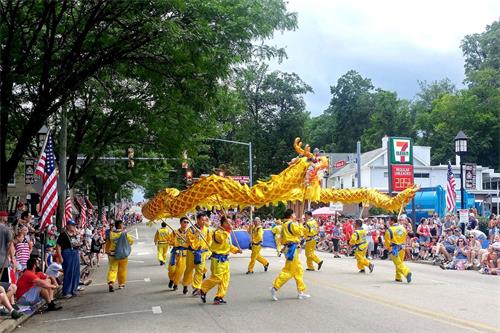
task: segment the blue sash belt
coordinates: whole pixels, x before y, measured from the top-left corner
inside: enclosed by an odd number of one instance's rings
[[[289,248],[288,249],[286,255],[286,259],[290,261],[292,261],[294,258],[295,252],[297,248],[298,244],[299,243],[289,243],[285,245]]]
[[[354,250],[358,250],[360,246],[366,244],[367,242],[365,241],[358,244],[355,244],[353,247]]]
[[[211,258],[213,258],[217,260],[222,263],[228,261],[228,255],[226,254],[222,254],[212,253]]]
[[[186,247],[179,246],[177,247],[173,247],[171,251],[171,254],[169,264],[170,266],[174,266],[176,263],[176,256],[178,253],[178,251],[188,250],[187,249]]]
[[[392,243],[391,246],[391,254],[394,256],[398,256],[399,251],[403,248],[402,247],[401,245]]]
[[[193,252],[194,258],[194,264],[196,265],[201,264],[202,260],[202,253],[207,252],[207,250],[198,249],[200,250],[189,249]]]

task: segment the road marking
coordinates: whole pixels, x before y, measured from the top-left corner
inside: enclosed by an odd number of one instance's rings
[[[153,314],[161,314],[162,312],[162,310],[160,306],[153,306],[152,309]]]
[[[137,280],[131,280],[127,281],[127,285],[129,283],[146,282],[151,282],[151,279],[149,278],[143,278],[145,279]],[[87,287],[96,286],[101,286],[108,285],[108,283],[97,283],[95,284],[91,284]]]
[[[500,333],[500,329],[486,324],[462,319],[449,315],[441,313],[437,313],[413,306],[407,304],[399,303],[395,301],[373,295],[366,294],[365,292],[360,292],[343,286],[330,284],[313,278],[307,278],[317,284],[328,288],[337,290],[349,295],[365,299],[400,310],[425,317],[451,325],[462,328],[471,329],[481,333],[485,330]]]
[[[139,263],[145,263],[145,261],[135,260],[130,260],[129,258],[128,262]]]
[[[135,231],[136,235],[136,239],[139,240],[139,237],[138,230],[136,227]]]
[[[146,310],[142,310],[125,312],[119,312],[113,313],[101,314],[85,316],[76,317],[59,319],[49,320],[44,321],[44,323],[54,322],[58,322],[74,320],[87,319],[94,318],[98,318],[115,316],[132,314],[139,313],[151,313],[155,314],[154,310],[150,309]],[[160,310],[161,312],[161,307]]]
[[[147,252],[139,252],[135,255],[140,256],[144,256],[149,255],[152,253],[145,251]]]
[[[137,242],[137,245],[142,245],[146,242]]]

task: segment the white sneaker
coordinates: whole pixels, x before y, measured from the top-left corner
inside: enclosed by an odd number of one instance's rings
[[[304,300],[302,299],[307,299],[311,297],[311,295],[303,293],[299,293],[297,297],[299,299]]]
[[[273,302],[274,301],[278,301],[277,294],[277,290],[273,287],[271,288],[270,289],[270,290]]]

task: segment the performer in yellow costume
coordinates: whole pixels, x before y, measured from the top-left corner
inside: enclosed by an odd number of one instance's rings
[[[214,304],[226,304],[224,297],[228,289],[230,277],[229,252],[234,253],[242,253],[242,250],[232,245],[230,234],[232,227],[231,220],[223,216],[221,219],[220,227],[213,232],[213,240],[211,246],[212,251],[211,260],[211,275],[208,279],[204,280],[201,287],[200,294],[203,303],[206,303],[206,295],[213,287],[217,286],[217,291],[214,300]]]
[[[169,246],[168,245],[168,241],[170,234],[170,233],[165,222],[161,222],[161,228],[156,231],[154,238],[154,242],[157,247],[157,258],[160,264],[160,265],[164,265],[167,259],[167,255]]]
[[[184,274],[186,267],[186,259],[188,248],[187,235],[187,231],[189,224],[189,220],[185,217],[180,218],[180,228],[174,232],[171,233],[168,242],[172,247],[171,254],[169,262],[168,270],[169,282],[169,288],[173,288],[174,291],[177,290],[179,284]]]
[[[192,284],[193,292],[192,291],[193,296],[199,295],[199,291],[203,280],[203,276],[206,271],[206,260],[208,256],[208,253],[211,240],[208,227],[206,225],[208,218],[205,213],[202,212],[197,214],[195,225],[188,228],[187,235],[188,245],[188,250],[186,260],[186,268],[183,280],[183,293],[187,294],[187,287]]]
[[[115,223],[115,229],[110,232],[109,236],[106,241],[105,248],[108,255],[109,262],[108,263],[108,272],[107,277],[109,292],[114,292],[114,284],[117,278],[118,278],[119,289],[123,289],[125,286],[127,273],[128,257],[123,258],[119,259],[115,258],[118,240],[123,232],[127,240],[130,245],[134,244],[133,243],[133,239],[122,227],[122,221],[118,220]]]
[[[304,293],[306,289],[306,286],[303,280],[303,275],[304,271],[299,259],[299,246],[303,232],[303,226],[296,221],[296,217],[292,209],[286,209],[284,216],[286,221],[284,223],[282,227],[281,238],[282,243],[287,247],[286,256],[286,262],[284,267],[278,276],[274,281],[273,286],[271,289],[272,300],[277,301],[277,292],[286,282],[292,278],[294,278],[296,282],[298,293],[298,299],[305,299],[310,297],[310,295]]]
[[[253,274],[254,270],[256,260],[264,266],[264,271],[267,271],[269,266],[269,262],[260,254],[264,231],[261,225],[261,221],[259,217],[256,217],[253,222],[253,226],[248,231],[250,235],[251,239],[251,258],[248,266],[248,270],[246,274]]]
[[[372,273],[374,268],[374,264],[369,261],[366,257],[366,255],[368,248],[368,244],[366,240],[366,231],[362,227],[362,220],[358,219],[355,222],[355,230],[353,233],[349,242],[349,246],[350,244],[354,250],[354,255],[356,259],[358,268],[360,273],[365,273],[365,267],[369,267],[370,273]]]
[[[281,238],[281,233],[282,223],[280,219],[277,219],[275,223],[275,225],[272,229],[272,232],[274,236],[274,241],[275,239],[277,253],[278,257],[281,257],[282,244],[281,241],[280,236]]]
[[[406,242],[407,232],[405,227],[398,224],[395,216],[391,216],[389,219],[389,227],[385,233],[384,238],[385,248],[390,252],[390,256],[395,266],[396,273],[395,274],[395,281],[402,282],[402,277],[404,276],[409,284],[412,279],[412,274],[409,269],[404,263],[405,252],[403,246]]]
[[[319,271],[322,267],[323,261],[319,259],[315,252],[317,241],[317,236],[319,232],[317,223],[312,217],[312,211],[308,211],[304,213],[306,220],[304,224],[305,249],[307,268],[308,271],[314,271],[314,267],[313,263],[317,263]]]

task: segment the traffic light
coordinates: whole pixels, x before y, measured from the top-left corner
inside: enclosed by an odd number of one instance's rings
[[[187,185],[191,185],[192,184],[193,176],[193,171],[191,170],[187,170],[186,173],[186,181]]]
[[[130,169],[134,167],[134,149],[132,148],[128,148],[127,150],[128,164],[128,168]]]

